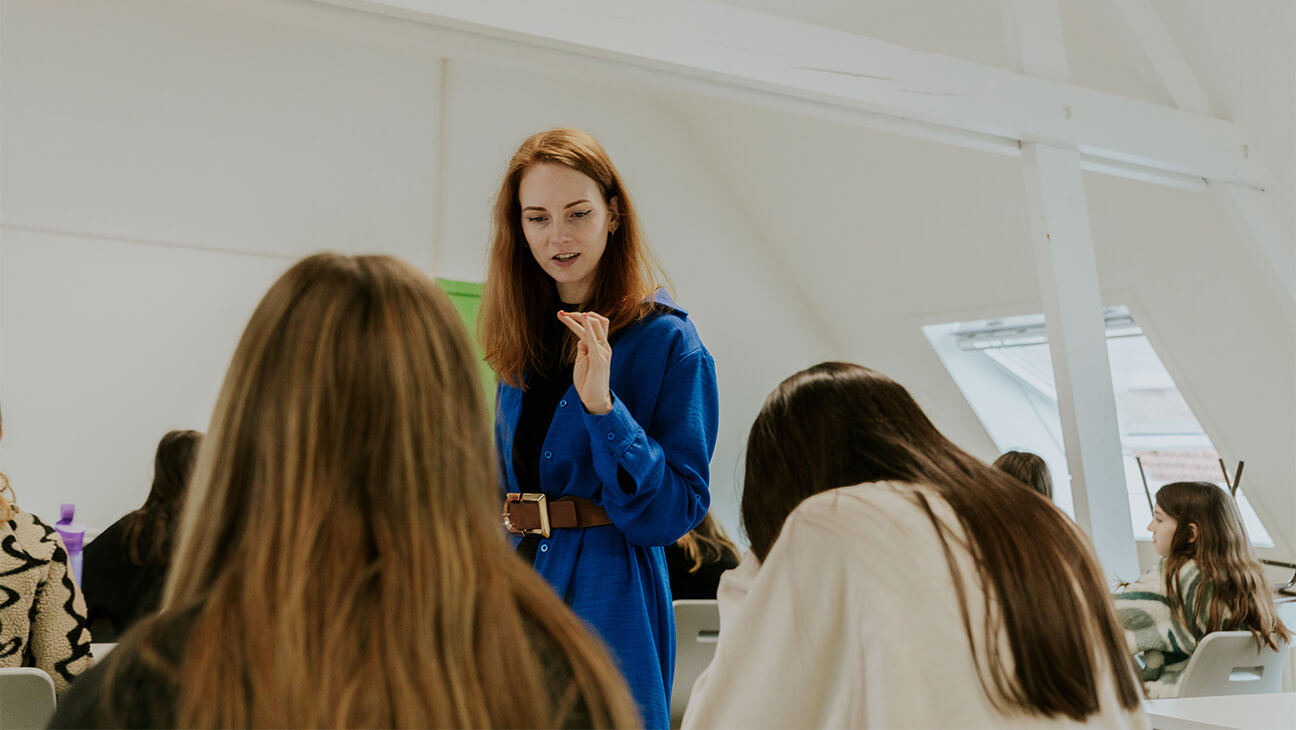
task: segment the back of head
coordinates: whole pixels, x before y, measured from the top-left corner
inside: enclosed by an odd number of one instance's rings
[[[680,538],[676,543],[692,563],[689,569],[690,573],[698,571],[703,565],[721,561],[727,557],[735,561],[741,559],[738,550],[718,521],[713,516],[708,510],[701,522],[692,530]]]
[[[523,175],[534,165],[547,163],[563,165],[592,179],[606,203],[616,199],[615,225],[600,260],[588,302],[578,303],[609,318],[612,333],[641,318],[647,311],[644,305],[665,277],[648,246],[639,218],[621,175],[600,143],[586,131],[570,128],[557,128],[530,135],[515,151],[505,173],[492,211],[492,236],[487,284],[483,294],[480,324],[482,343],[488,363],[506,381],[520,386],[522,373],[540,361],[536,335],[546,330],[560,304],[554,283],[532,257],[523,231],[519,191]]]
[[[563,709],[552,702],[525,627],[535,625],[564,651],[596,724],[609,724],[625,706],[616,684],[596,676],[608,661],[556,598],[509,553],[495,519],[496,486],[489,429],[469,341],[449,300],[415,267],[391,257],[320,254],[299,261],[272,286],[252,315],[231,362],[194,475],[163,607],[168,620],[192,616],[182,659],[186,669],[176,721],[183,726],[536,725],[559,718]],[[489,693],[507,686],[513,701],[496,702]]]
[[[992,466],[1010,475],[1050,500],[1052,499],[1053,487],[1051,476],[1047,464],[1044,459],[1033,453],[1018,451],[1008,451],[1001,455],[993,462]]]
[[[1201,622],[1207,631],[1248,629],[1259,639],[1276,646],[1276,639],[1290,642],[1290,634],[1277,615],[1263,567],[1255,555],[1235,500],[1219,486],[1208,482],[1177,482],[1163,485],[1156,493],[1156,505],[1177,522],[1164,569],[1171,609],[1187,627]],[[1212,586],[1210,591],[1196,590],[1193,614],[1199,621],[1187,621],[1178,583],[1180,568],[1189,561],[1195,561],[1205,585]]]
[[[174,430],[165,434],[159,442],[155,455],[153,480],[149,495],[143,506],[133,514],[125,529],[124,541],[129,559],[137,565],[148,563],[165,564],[170,560],[172,540],[202,437],[201,432],[190,430]]]
[[[1004,474],[979,461],[942,436],[904,387],[882,374],[857,365],[829,361],[788,377],[767,399],[749,434],[741,512],[754,554],[764,561],[790,512],[806,497],[839,487],[882,481],[927,485],[949,504],[964,531],[983,591],[986,642],[1005,638],[1012,657],[1007,663],[978,643],[961,589],[957,598],[980,681],[993,705],[1046,716],[1063,715],[1079,720],[1101,711],[1099,678],[1110,671],[1122,708],[1137,708],[1141,695],[1104,579],[1087,539],[1064,514]],[[928,516],[947,556],[955,587],[964,584],[950,550],[954,539],[919,491],[912,499]]]
[[[746,470],[741,507],[743,525],[756,556],[763,560],[777,537],[788,514],[805,498],[838,487],[880,480],[916,481],[933,468],[932,458],[943,457],[946,461],[960,453],[934,426],[903,387],[881,373],[856,365],[827,361],[787,378],[768,396],[750,431],[746,453]]]

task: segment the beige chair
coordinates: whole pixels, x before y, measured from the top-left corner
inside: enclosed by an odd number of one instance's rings
[[[695,681],[713,658],[720,628],[717,600],[695,599],[680,599],[673,602],[676,627],[676,658],[670,710],[672,727],[679,727]]]
[[[1283,644],[1278,651],[1266,645],[1258,651],[1255,637],[1250,631],[1221,631],[1208,634],[1198,645],[1178,682],[1180,697],[1190,697],[1273,693],[1281,691],[1283,667],[1290,646]]]
[[[26,667],[0,668],[0,730],[8,730],[16,728],[45,728],[54,713],[56,700],[54,684],[50,676],[41,669]]]

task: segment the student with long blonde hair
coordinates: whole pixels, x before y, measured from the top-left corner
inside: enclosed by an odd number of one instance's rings
[[[36,515],[20,510],[7,476],[0,472],[0,588],[0,667],[37,667],[51,676],[57,694],[62,695],[74,680],[93,665],[90,633],[86,627],[86,608],[84,598],[70,568],[69,555],[57,531]],[[3,421],[0,415],[0,439],[3,435]]]
[[[319,254],[297,263],[276,282],[257,306],[236,349],[196,466],[161,612],[135,625],[101,667],[75,685],[53,720],[56,726],[253,727],[615,727],[635,724],[633,705],[608,656],[548,587],[511,553],[499,526],[489,428],[469,341],[450,303],[428,278],[408,264],[390,257]]]
[[[523,142],[511,158],[494,206],[489,271],[483,294],[480,326],[486,359],[500,378],[496,417],[496,440],[509,528],[522,535],[518,551],[611,647],[649,727],[667,727],[675,648],[673,613],[663,550],[701,521],[709,505],[709,464],[718,431],[718,396],[714,362],[687,313],[666,294],[623,180],[602,146],[585,131],[563,128],[537,133]]]
[[[1119,615],[1143,664],[1142,675],[1148,695],[1154,698],[1176,697],[1179,691],[1178,682],[1199,642],[1210,632],[1244,630],[1254,634],[1257,646],[1276,648],[1292,639],[1289,630],[1277,616],[1271,588],[1251,545],[1234,499],[1217,485],[1207,482],[1177,482],[1164,485],[1157,491],[1153,518],[1148,527],[1161,560],[1138,580],[1114,596]]]
[[[665,549],[665,554],[673,599],[715,599],[719,582],[724,572],[737,567],[740,560],[740,552],[712,513],[708,512],[698,526]]]
[[[1012,478],[964,452],[939,432],[904,388],[881,373],[850,363],[822,363],[787,378],[767,399],[750,430],[741,511],[752,552],[720,581],[720,638],[713,661],[694,686],[683,722],[685,728],[997,727],[1040,728],[1090,724],[1109,728],[1146,726],[1137,679],[1096,558],[1085,535],[1062,512]]]

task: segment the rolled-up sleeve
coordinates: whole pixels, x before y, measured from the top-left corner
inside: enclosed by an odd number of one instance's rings
[[[603,506],[613,523],[636,545],[668,545],[700,523],[709,506],[709,462],[714,451],[718,427],[718,393],[714,362],[705,348],[697,348],[671,363],[665,372],[651,421],[645,428],[613,392],[613,411],[603,415],[583,414],[591,442],[594,468],[603,484]]]

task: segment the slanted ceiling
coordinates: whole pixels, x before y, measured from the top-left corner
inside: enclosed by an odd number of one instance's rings
[[[966,431],[972,414],[918,332],[921,323],[1042,311],[1042,296],[1034,273],[1020,160],[879,128],[825,113],[810,100],[753,105],[741,94],[709,94],[705,84],[726,73],[710,67],[690,69],[667,41],[644,43],[630,36],[628,51],[580,30],[580,24],[606,22],[619,33],[617,11],[637,14],[662,34],[673,28],[633,4],[600,6],[601,19],[532,16],[536,29],[514,17],[453,3],[412,0],[320,0],[325,3],[403,16],[516,44],[515,55],[551,59],[564,53],[587,62],[553,66],[553,74],[587,73],[590,58],[609,59],[599,78],[657,94],[690,130],[699,152],[761,234],[752,242],[753,254],[772,259],[846,357],[877,366],[914,385],[926,403],[940,403],[938,419]],[[1296,531],[1296,353],[1292,291],[1294,167],[1293,163],[1294,9],[1289,1],[1149,0],[1175,53],[1183,58],[1186,80],[1208,100],[1210,115],[1245,135],[1245,157],[1263,166],[1268,233],[1262,245],[1242,232],[1217,195],[1086,172],[1085,185],[1104,302],[1129,305],[1226,461],[1247,460],[1247,491],[1278,541],[1277,555],[1291,558]],[[1019,71],[1014,25],[1003,21],[1009,0],[810,0],[794,3],[765,0],[731,0],[726,4],[1004,70]],[[1112,4],[1125,0],[1060,0],[1070,85],[1166,108],[1176,106],[1154,59]],[[736,34],[719,42],[745,53],[754,41]],[[769,24],[737,17],[735,27],[769,31]],[[667,61],[634,58],[643,48],[672,57]],[[689,12],[669,2],[670,17],[686,24]],[[573,0],[553,4],[559,10],[586,7]],[[703,79],[693,89],[668,77]],[[987,440],[969,447],[987,452]],[[789,36],[805,31],[790,23]]]
[[[771,241],[781,265],[854,359],[935,383],[931,362],[918,356],[917,323],[1042,310],[1028,236],[1020,161],[827,122],[743,112],[722,101],[697,99],[679,105],[718,169],[728,170],[736,194]],[[1087,173],[1086,188],[1105,304],[1130,304],[1224,458],[1260,468],[1244,484],[1279,543],[1278,555],[1290,556],[1296,533],[1296,360],[1291,299],[1265,282],[1271,264],[1245,243],[1211,196]],[[1274,179],[1267,195],[1287,225],[1285,261],[1294,261],[1291,227],[1296,210],[1296,119],[1292,110],[1296,89],[1296,4],[1284,0],[1249,2],[1154,0],[1154,7],[1218,117],[1242,126]],[[956,2],[728,0],[728,4],[834,27],[927,51],[1018,71],[996,0]],[[1174,105],[1147,58],[1103,0],[1061,0],[1071,83],[1165,106]],[[1264,349],[1272,363],[1239,357],[1249,346]],[[936,399],[952,397],[952,388],[924,388]],[[882,311],[886,319],[862,314]]]

